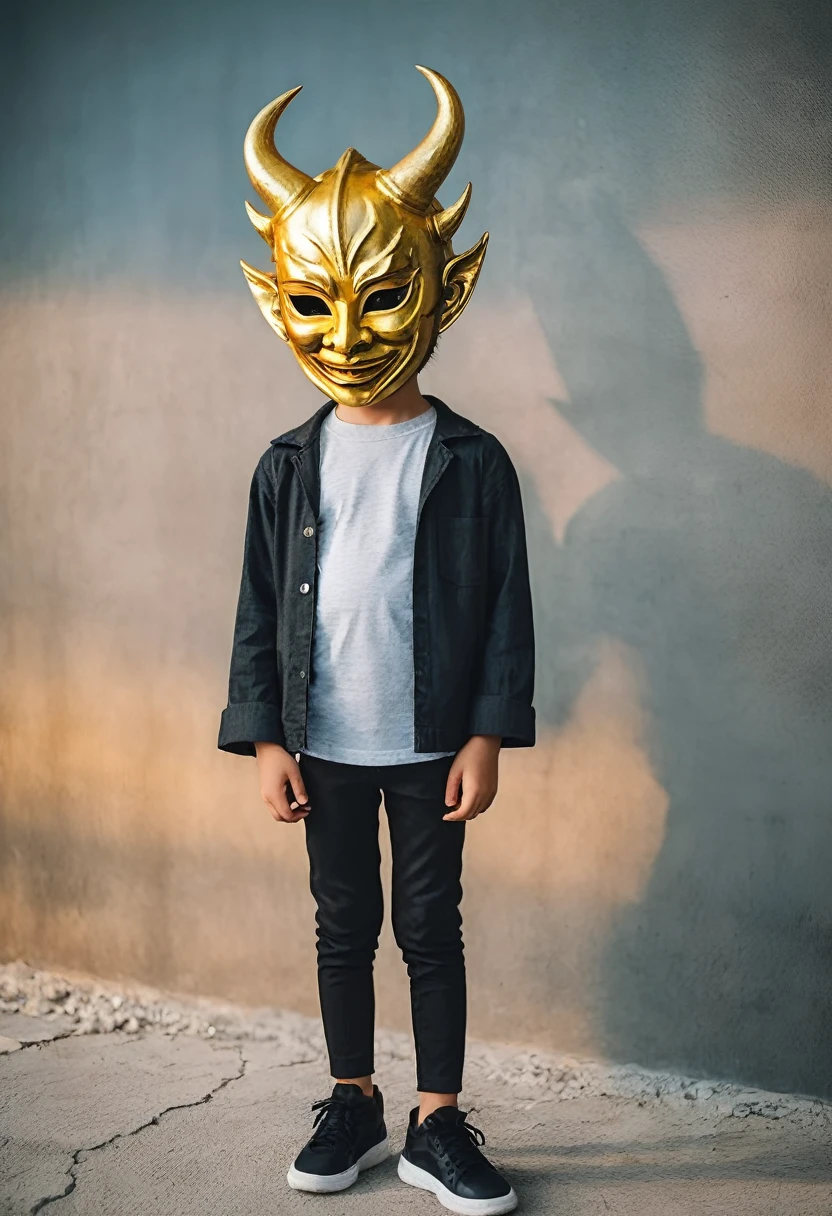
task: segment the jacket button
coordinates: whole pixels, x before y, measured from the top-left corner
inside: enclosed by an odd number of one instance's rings
[[[306,674],[304,670],[299,671],[299,676],[301,680],[305,679]]]
[[[308,593],[310,589],[310,585],[305,582],[301,584],[299,589],[302,594]]]
[[[306,526],[303,530],[303,535],[306,537],[311,537],[314,532],[314,528],[311,526]]]

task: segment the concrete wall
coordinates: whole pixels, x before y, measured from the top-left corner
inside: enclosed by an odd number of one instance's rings
[[[830,289],[830,28],[823,4],[692,0],[675,4],[418,2],[394,11],[383,3],[106,5],[20,8],[5,50],[1,324],[3,398],[1,955],[314,1012],[313,924],[301,828],[277,827],[259,803],[254,762],[214,750],[225,689],[250,471],[271,437],[313,411],[319,398],[259,316],[237,267],[238,256],[264,265],[264,249],[243,213],[242,134],[257,107],[295,82],[307,85],[282,125],[282,150],[308,171],[320,172],[350,143],[383,165],[413,146],[432,119],[432,98],[414,62],[448,73],[466,102],[469,136],[442,199],[474,180],[474,200],[459,243],[493,233],[482,281],[468,313],[442,344],[423,385],[496,432],[511,450],[524,481],[539,641],[538,748],[504,754],[498,806],[470,828],[465,902],[473,1032],[816,1093],[831,1092],[832,824]],[[388,937],[379,962],[379,1018],[407,1024],[407,982]]]

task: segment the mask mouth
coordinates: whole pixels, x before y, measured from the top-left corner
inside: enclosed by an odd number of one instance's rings
[[[344,387],[359,386],[377,379],[380,373],[398,357],[398,351],[394,350],[382,356],[364,360],[358,359],[351,363],[335,363],[320,357],[310,359],[317,370],[334,383]]]

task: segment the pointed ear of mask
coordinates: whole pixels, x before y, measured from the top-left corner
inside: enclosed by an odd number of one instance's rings
[[[444,268],[443,279],[444,306],[439,326],[440,333],[448,329],[460,315],[471,297],[479,275],[485,255],[489,235],[487,231],[471,249],[451,259]]]
[[[280,311],[278,291],[276,281],[273,277],[256,269],[241,260],[241,267],[254,297],[263,316],[272,328],[284,341],[289,341]]]

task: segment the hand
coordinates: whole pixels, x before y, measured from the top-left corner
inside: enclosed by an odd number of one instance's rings
[[[281,822],[296,823],[309,814],[308,797],[296,759],[277,743],[257,742],[255,746],[260,777],[261,797],[275,820]],[[290,801],[287,791],[287,785],[295,797]]]
[[[501,737],[492,735],[476,735],[471,737],[455,756],[447,780],[445,803],[454,810],[443,816],[444,820],[453,822],[472,819],[489,808],[496,795],[498,784],[498,765]]]

